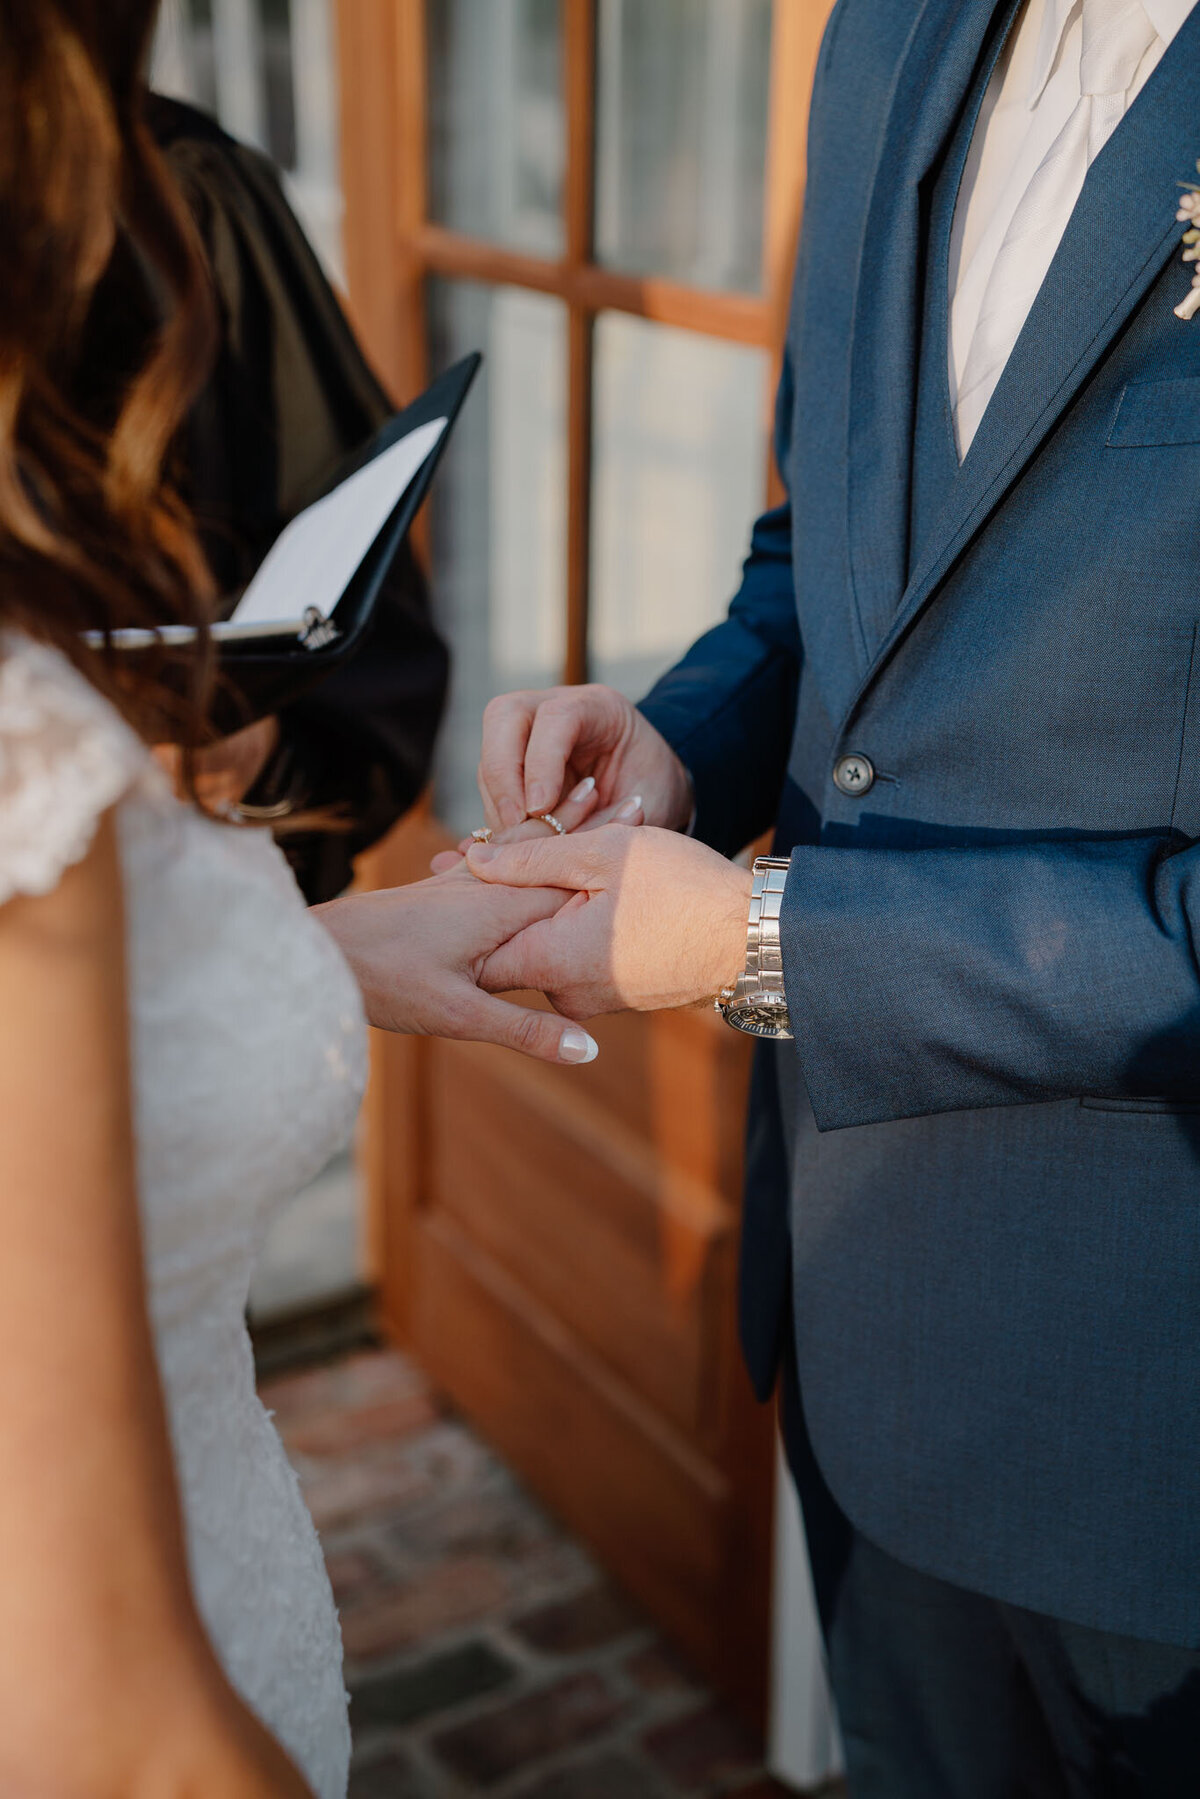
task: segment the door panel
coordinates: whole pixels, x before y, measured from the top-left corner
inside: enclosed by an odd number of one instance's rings
[[[580,1340],[449,1220],[437,1213],[422,1223],[419,1275],[415,1285],[414,1340],[423,1363],[543,1498],[591,1544],[609,1568],[751,1717],[758,1715],[765,1667],[762,1609],[716,1602],[737,1583],[747,1594],[756,1593],[764,1570],[736,1554],[730,1475],[705,1457],[581,1345]],[[761,1468],[764,1478],[772,1464],[768,1453]]]
[[[721,609],[753,513],[768,496],[767,438],[802,184],[807,99],[827,0],[340,0],[347,256],[355,312],[405,395],[478,335],[492,353],[438,483],[428,544],[435,601],[452,639],[459,679],[435,788],[439,813],[409,820],[373,860],[376,883],[420,878],[433,851],[479,820],[471,783],[483,703],[493,690],[597,674],[634,690]],[[748,1046],[709,1011],[598,1020],[599,1061],[583,1069],[557,1069],[474,1045],[394,1040],[377,1046],[369,1161],[384,1318],[456,1402],[752,1721],[761,1722],[766,1689],[774,1419],[751,1395],[736,1345],[736,1256]]]
[[[613,1122],[590,1099],[569,1085],[571,1073],[541,1066],[528,1070],[488,1048],[445,1045],[434,1051],[431,1102],[433,1174],[430,1198],[587,1347],[684,1430],[714,1432],[711,1370],[705,1362],[712,1311],[723,1295],[721,1276],[732,1246],[734,1218],[712,1191],[665,1166],[653,1146]]]

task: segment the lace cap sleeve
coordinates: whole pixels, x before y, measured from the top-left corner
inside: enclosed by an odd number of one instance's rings
[[[146,747],[118,713],[57,650],[11,631],[0,633],[0,905],[18,894],[34,896],[51,892],[67,868],[85,857],[103,814],[135,786],[148,778],[155,766]]]

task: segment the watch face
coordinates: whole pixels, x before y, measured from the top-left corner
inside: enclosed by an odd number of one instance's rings
[[[764,1039],[784,1040],[792,1038],[788,1014],[784,1006],[771,1006],[760,1002],[752,1006],[730,1007],[725,1016],[729,1024],[745,1033]]]

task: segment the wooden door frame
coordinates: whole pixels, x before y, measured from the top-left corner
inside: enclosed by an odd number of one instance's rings
[[[595,263],[593,235],[596,0],[563,0],[567,160],[564,191],[565,250],[560,259],[540,258],[452,231],[428,218],[427,0],[336,0],[346,263],[349,303],[357,328],[382,377],[401,403],[417,394],[428,380],[426,282],[439,275],[532,289],[559,298],[568,313],[566,640],[563,680],[586,680],[590,570],[593,336],[597,313],[609,310],[768,351],[769,368],[762,398],[764,420],[770,420],[777,387],[805,178],[808,99],[830,0],[774,0],[764,202],[762,292],[756,295],[699,290],[659,277],[625,275]],[[375,1038],[373,1102],[368,1105],[365,1142],[367,1268],[371,1274],[406,1269],[407,1218],[417,1201],[420,1157],[418,1106],[411,1096],[403,1123],[378,1095],[419,1092],[420,1046],[410,1041]],[[426,812],[400,829],[366,872],[370,884],[386,884],[422,874],[431,851],[444,843]],[[383,1300],[388,1324],[403,1339],[410,1311],[402,1273],[390,1282]],[[384,1138],[400,1128],[412,1144],[416,1167],[389,1168]],[[770,504],[782,497],[778,473],[768,453],[763,486]],[[418,545],[427,549],[427,517],[417,522]]]
[[[426,283],[434,276],[531,289],[557,298],[567,309],[567,504],[564,681],[586,680],[590,567],[593,343],[596,316],[610,310],[767,352],[769,367],[762,398],[764,424],[771,418],[786,325],[791,272],[804,183],[808,98],[830,0],[774,0],[765,172],[762,288],[758,294],[707,291],[658,277],[621,274],[596,263],[593,234],[596,0],[563,0],[566,132],[563,254],[540,257],[454,232],[427,216],[427,0],[337,0],[347,267],[351,309],[368,350],[400,401],[414,395],[427,381]],[[430,1043],[376,1034],[366,1139],[369,1263],[380,1280],[383,1321],[397,1341],[411,1340],[419,1214],[428,1194],[433,1151],[428,1140]],[[747,1403],[728,1407],[733,1433],[721,1456],[736,1498],[735,1472],[755,1469],[753,1502],[732,1514],[728,1549],[749,1586],[765,1595],[771,1574],[771,1520],[762,1498],[773,1476],[771,1422]],[[386,885],[422,875],[445,835],[427,809],[410,818],[373,857],[367,879]],[[645,1024],[656,1043],[707,1035],[711,1057],[729,1067],[735,1047],[711,1016],[668,1015]],[[750,1713],[762,1702],[767,1644],[732,1646],[746,1663],[740,1692]],[[726,1117],[715,1185],[733,1199],[738,1185],[740,1120]],[[770,459],[763,472],[764,495],[773,503],[781,493]],[[726,1688],[738,1692],[739,1669],[721,1673]],[[725,1366],[736,1367],[736,1352],[726,1343]],[[739,1089],[736,1069],[725,1091]]]

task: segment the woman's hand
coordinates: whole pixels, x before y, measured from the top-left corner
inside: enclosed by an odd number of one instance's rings
[[[487,823],[497,830],[520,826],[531,815],[557,810],[566,795],[588,776],[595,780],[597,814],[582,827],[594,831],[625,800],[639,795],[646,823],[678,831],[687,830],[694,799],[688,772],[662,736],[628,700],[611,688],[595,684],[507,694],[491,701],[485,712],[479,782]]]
[[[506,940],[556,913],[569,897],[564,892],[527,884],[520,889],[484,886],[461,863],[457,870],[408,886],[350,895],[311,909],[338,943],[358,980],[370,1022],[385,1030],[493,1042],[550,1062],[579,1063],[594,1060],[598,1047],[586,1033],[545,1012],[523,1008],[493,997],[477,983],[488,960]]]
[[[556,886],[573,890],[573,897],[555,913],[532,924],[491,954],[482,970],[481,983],[493,992],[529,987],[544,992],[558,1011],[577,1020],[620,1009],[654,1010],[684,1006],[711,997],[734,980],[744,964],[752,875],[694,840],[651,827],[631,831],[615,826],[574,836],[500,846],[472,845],[466,859],[469,870],[482,881],[517,888]]]

